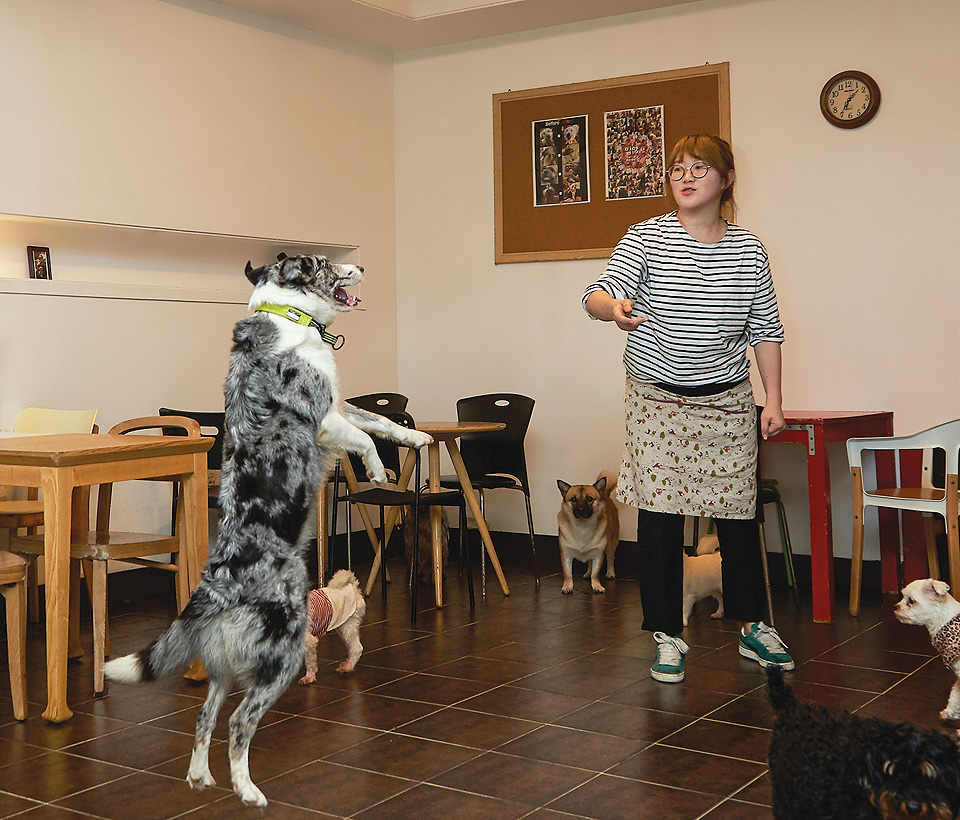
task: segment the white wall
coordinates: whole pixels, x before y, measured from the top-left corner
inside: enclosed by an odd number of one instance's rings
[[[392,58],[384,55],[235,15],[231,19],[214,3],[175,4],[149,0],[4,0],[0,14],[0,105],[5,114],[0,136],[0,212],[355,245],[369,276],[360,291],[366,311],[341,318],[335,329],[348,337],[340,357],[345,395],[396,386],[396,332]],[[0,220],[0,279],[22,280],[0,289],[5,319],[0,325],[0,429],[10,429],[22,406],[99,407],[101,430],[124,418],[154,413],[160,404],[195,409],[220,409],[232,324],[247,312],[243,304],[43,296],[45,283],[26,283],[26,244],[50,246],[55,290],[77,282],[106,283],[107,295],[136,294],[141,286],[161,286],[167,298],[186,287],[245,293],[243,268],[252,250],[255,264],[273,261],[262,245],[108,233],[98,229],[67,230]],[[146,504],[131,517],[154,519]]]
[[[604,261],[494,265],[492,97],[494,93],[728,61],[731,69],[732,136],[738,162],[740,223],[759,234],[770,252],[788,342],[783,346],[785,407],[796,409],[893,409],[897,433],[911,432],[960,415],[960,379],[957,374],[960,232],[956,230],[960,164],[952,161],[960,111],[952,84],[960,66],[954,35],[960,25],[960,6],[951,0],[845,0],[708,0],[702,3],[401,55],[395,73],[399,317],[399,383],[415,416],[451,418],[459,396],[498,390],[523,392],[538,400],[528,440],[537,531],[556,532],[557,477],[581,483],[619,462],[622,437],[622,336],[612,325],[590,322],[579,308],[582,291],[603,269]],[[878,118],[861,130],[845,131],[826,124],[819,111],[818,97],[825,80],[846,67],[866,71],[880,83],[883,102]],[[795,549],[808,552],[805,462],[801,447],[768,447],[765,472],[780,480],[788,499]],[[849,482],[844,454],[833,452],[836,554],[850,555]],[[522,504],[488,504],[492,529],[525,530]],[[626,538],[636,518],[623,511]]]

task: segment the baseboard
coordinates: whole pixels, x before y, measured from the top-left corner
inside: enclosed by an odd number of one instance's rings
[[[492,536],[501,564],[505,567],[532,567],[532,553],[528,533],[492,532]],[[560,555],[557,536],[537,535],[535,539],[538,564],[542,572],[549,567],[559,568]],[[617,551],[616,566],[618,576],[638,575],[640,570],[635,541],[621,541]],[[373,551],[365,532],[354,533],[352,541],[353,565],[369,565],[373,559]],[[787,574],[782,552],[768,552],[768,563],[772,585],[787,587]],[[881,569],[880,560],[863,562],[863,589],[880,591],[881,587]],[[849,589],[852,559],[834,557],[834,589]],[[809,555],[794,554],[794,566],[800,589],[809,589],[811,585],[811,559]],[[334,543],[331,565],[338,568],[347,566],[346,535],[338,535]],[[386,551],[388,559],[403,556],[403,545],[399,531],[395,531]],[[469,530],[468,537],[471,554],[477,555],[479,536],[475,530]],[[450,528],[451,555],[453,555],[458,539],[457,529]]]

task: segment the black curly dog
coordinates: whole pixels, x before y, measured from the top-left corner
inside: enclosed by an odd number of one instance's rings
[[[777,714],[769,754],[769,766],[773,792],[773,816],[779,820],[893,820],[900,817],[915,820],[953,820],[960,810],[960,752],[952,737],[937,731],[920,729],[905,723],[896,724],[877,718],[860,718],[850,713],[798,701],[777,667],[767,668],[769,698]]]

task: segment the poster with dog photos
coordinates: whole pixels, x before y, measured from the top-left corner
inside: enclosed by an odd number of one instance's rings
[[[587,115],[581,115],[533,122],[535,185],[535,207],[589,202],[587,138]]]
[[[664,126],[663,105],[643,108],[605,112],[606,178],[606,200],[619,200],[665,196],[664,165]]]

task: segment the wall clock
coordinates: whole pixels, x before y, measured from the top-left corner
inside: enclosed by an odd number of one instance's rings
[[[837,74],[826,82],[820,94],[820,106],[822,114],[829,123],[840,128],[856,128],[864,125],[874,118],[879,108],[881,96],[879,86],[872,77],[860,71],[848,70]]]

